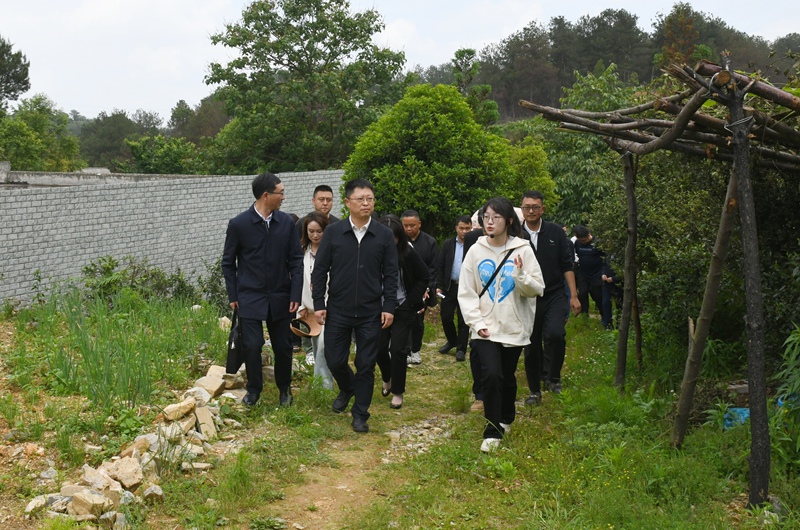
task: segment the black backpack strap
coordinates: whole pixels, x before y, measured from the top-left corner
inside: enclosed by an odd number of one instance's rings
[[[494,271],[492,275],[484,286],[480,294],[479,295],[480,299],[494,280],[505,262],[509,257],[515,249],[511,248],[506,254],[500,262]]]

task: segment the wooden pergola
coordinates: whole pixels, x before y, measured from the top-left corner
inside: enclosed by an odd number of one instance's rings
[[[800,174],[800,132],[784,122],[800,113],[800,98],[759,79],[733,72],[729,54],[723,53],[721,66],[703,60],[694,69],[684,65],[670,65],[665,71],[687,87],[682,92],[634,107],[601,112],[551,108],[522,100],[520,105],[560,124],[565,131],[600,135],[612,149],[622,154],[628,210],[627,217],[628,238],[625,255],[623,308],[620,323],[615,384],[624,388],[629,330],[632,317],[637,323],[637,353],[641,355],[636,298],[635,250],[637,239],[636,172],[638,164],[635,158],[665,149],[702,158],[732,162],[733,166],[710,265],[701,310],[695,326],[689,317],[690,345],[671,443],[675,448],[681,447],[687,430],[694,392],[715,307],[735,213],[740,212],[746,296],[749,400],[751,414],[750,505],[761,505],[768,497],[770,454],[764,351],[764,316],[754,202],[750,174],[751,165]],[[727,107],[727,120],[702,112],[703,106],[709,99]],[[744,104],[747,94],[760,99],[758,107],[772,109],[768,112]]]

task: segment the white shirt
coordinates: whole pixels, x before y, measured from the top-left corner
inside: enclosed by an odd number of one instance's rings
[[[542,226],[542,222],[540,218],[538,230],[534,231],[529,228],[526,222],[522,223],[526,231],[530,236],[531,242],[536,250],[538,250],[538,234]]]
[[[366,224],[362,228],[358,228],[355,224],[353,224],[352,216],[348,218],[354,233],[357,238],[358,242],[360,243],[367,231],[371,222],[372,218],[370,217]]]

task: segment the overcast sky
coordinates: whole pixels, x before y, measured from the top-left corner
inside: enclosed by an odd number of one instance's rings
[[[117,108],[131,113],[140,108],[158,112],[166,123],[176,102],[184,98],[192,107],[213,90],[203,82],[211,61],[225,61],[233,52],[211,44],[208,36],[222,30],[225,23],[237,21],[248,0],[0,0],[0,35],[13,43],[15,50],[22,51],[30,62],[31,90],[22,97],[44,92],[63,111],[75,110],[90,118]],[[353,10],[376,9],[383,16],[386,28],[375,40],[378,44],[406,52],[406,69],[447,62],[460,47],[481,48],[504,38],[535,20],[546,25],[552,17],[561,16],[574,23],[583,15],[596,16],[606,8],[625,9],[638,17],[639,26],[649,33],[658,13],[669,13],[674,2],[574,0],[570,2],[535,0],[350,0]],[[731,26],[750,35],[758,35],[770,41],[793,32],[800,32],[800,13],[795,0],[773,0],[767,9],[759,2],[695,0],[690,2],[694,9],[719,17]]]

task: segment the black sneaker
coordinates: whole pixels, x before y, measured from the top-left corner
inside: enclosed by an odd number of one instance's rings
[[[555,394],[561,394],[562,390],[562,386],[560,382],[556,382],[556,383],[551,382],[548,386],[550,391]]]
[[[465,361],[466,359],[466,354],[464,351],[460,350],[459,349],[456,353],[456,361],[461,362]]]
[[[293,402],[293,397],[290,389],[288,391],[280,393],[279,402],[280,407],[287,407],[291,406]]]
[[[542,396],[541,392],[535,392],[530,394],[525,400],[525,405],[533,406],[541,403]]]

